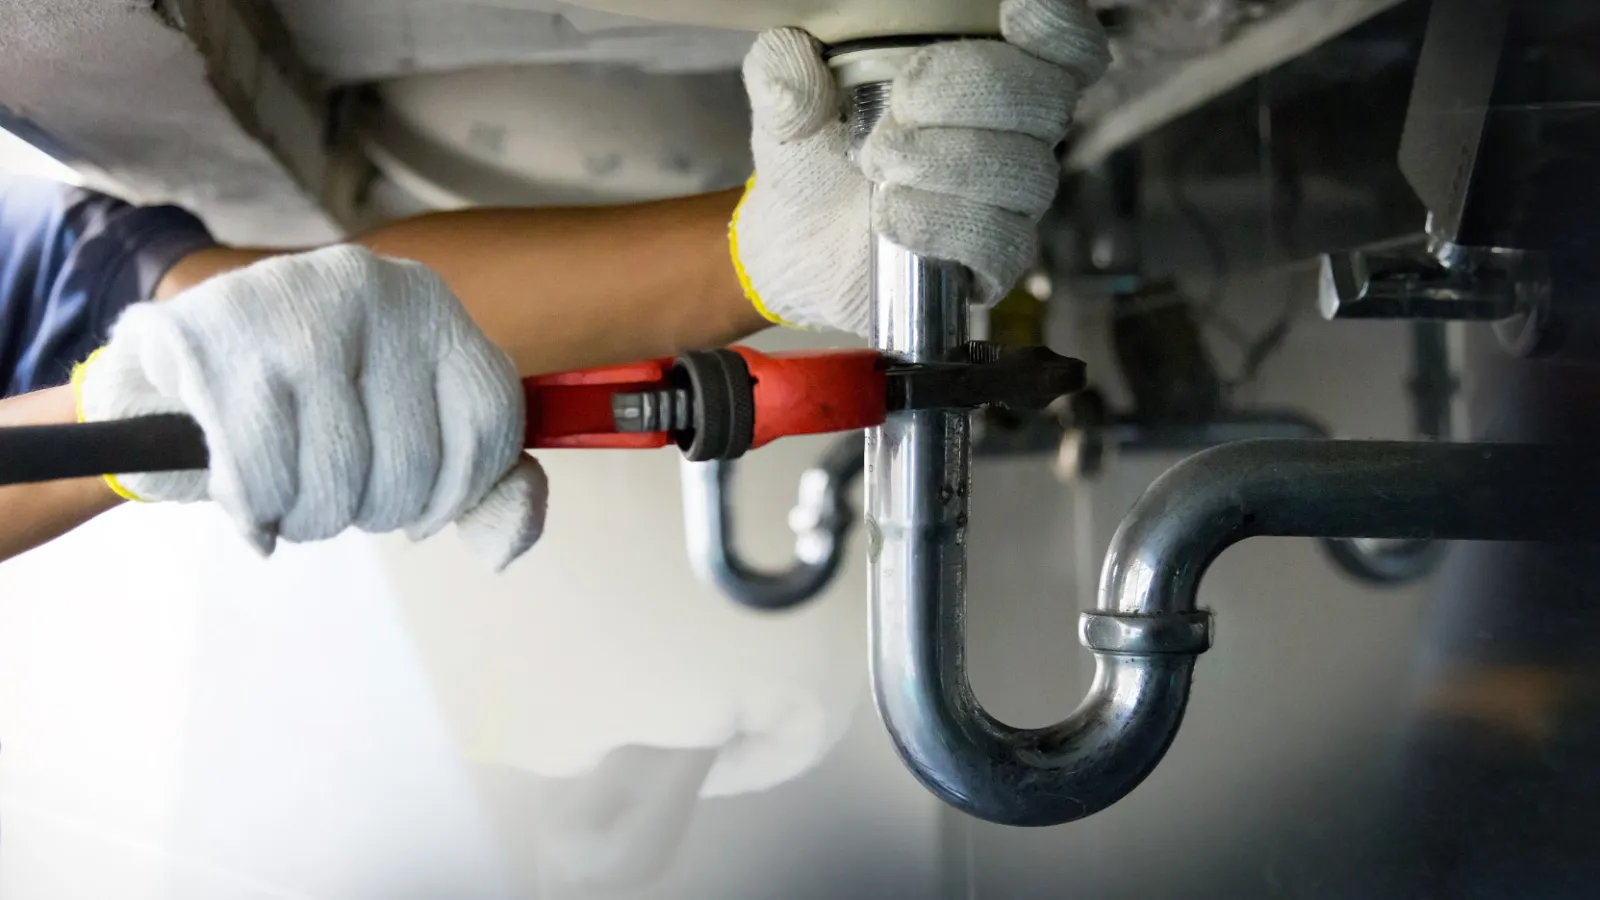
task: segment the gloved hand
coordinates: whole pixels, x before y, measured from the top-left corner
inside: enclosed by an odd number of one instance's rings
[[[779,29],[761,34],[745,63],[744,74],[753,112],[752,150],[757,171],[730,228],[734,259],[753,304],[772,321],[806,327],[828,326],[866,335],[869,324],[869,224],[894,242],[921,255],[963,263],[975,273],[980,301],[998,302],[1035,258],[1037,224],[1056,194],[1060,172],[1054,149],[1065,137],[1081,91],[1102,76],[1110,61],[1107,39],[1086,0],[1005,0],[1000,10],[1004,42],[973,40],[932,45],[913,55],[894,81],[890,110],[860,150],[858,166],[848,161],[842,98],[816,41],[801,30]],[[884,188],[876,204],[868,204],[873,182]]]
[[[544,471],[522,452],[524,409],[520,383],[510,359],[481,333],[440,278],[420,264],[383,259],[360,247],[338,246],[304,254],[275,258],[211,279],[170,301],[131,306],[115,325],[108,343],[74,374],[81,419],[87,422],[177,411],[194,416],[206,436],[210,470],[108,477],[117,492],[137,501],[218,501],[265,555],[279,538],[298,543],[330,538],[353,526],[373,533],[402,529],[417,540],[456,522],[463,537],[498,570],[529,549],[542,532],[547,493]]]

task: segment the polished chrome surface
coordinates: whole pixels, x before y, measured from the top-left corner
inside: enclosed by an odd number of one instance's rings
[[[860,434],[853,433],[837,440],[817,463],[800,477],[797,502],[788,519],[795,536],[795,562],[781,572],[760,571],[743,559],[734,536],[736,519],[731,508],[731,481],[735,471],[735,462],[683,462],[681,468],[687,553],[697,576],[739,604],[756,609],[772,611],[792,608],[813,599],[832,583],[841,567],[855,515],[848,501],[848,491],[861,474],[863,461]]]
[[[1008,825],[1050,825],[1081,818],[1118,800],[1156,765],[1175,734],[1185,706],[1195,651],[1141,656],[1104,652],[1089,698],[1065,723],[1043,730],[1017,729],[996,721],[975,699],[965,668],[966,531],[969,514],[970,456],[969,420],[964,412],[917,411],[894,414],[867,435],[866,498],[871,570],[869,586],[871,660],[877,706],[900,755],[919,780],[943,800],[972,815]],[[944,361],[965,342],[971,275],[956,265],[923,259],[879,236],[872,255],[873,347],[911,363]],[[887,92],[882,85],[862,85],[852,89],[852,133],[861,138],[884,108]]]
[[[1260,534],[1361,538],[1532,539],[1553,534],[1551,492],[1514,486],[1565,464],[1554,452],[1524,447],[1288,441],[1241,442],[1199,454],[1162,477],[1136,506],[1114,538],[1102,572],[1098,606],[1081,624],[1080,637],[1095,650],[1096,672],[1087,698],[1065,721],[1039,730],[1010,727],[986,712],[973,694],[965,662],[965,554],[970,466],[969,422],[964,414],[923,411],[895,414],[867,436],[867,518],[871,550],[870,625],[874,689],[879,711],[902,758],[923,784],[948,803],[978,818],[1009,825],[1054,825],[1089,816],[1126,796],[1157,766],[1175,736],[1186,709],[1195,656],[1210,646],[1210,619],[1196,609],[1198,586],[1211,561],[1234,542]],[[872,256],[873,346],[912,363],[944,361],[963,341],[971,277],[954,266],[921,259],[879,236]],[[852,87],[852,134],[861,139],[887,104],[881,84]]]
[[[1428,321],[1502,321],[1517,314],[1523,303],[1523,292],[1508,274],[1518,260],[1509,256],[1490,257],[1497,265],[1474,268],[1451,268],[1451,264],[1460,262],[1460,253],[1447,257],[1449,263],[1435,258],[1436,249],[1417,247],[1381,254],[1358,250],[1327,253],[1320,260],[1318,301],[1320,314],[1327,320],[1366,319],[1406,319]]]
[[[857,150],[883,116],[888,112],[891,98],[891,86],[888,82],[869,81],[848,87],[850,110],[847,120],[848,136],[851,152]],[[856,74],[850,71],[848,58],[836,62],[835,73],[843,85],[846,79]]]
[[[1580,540],[1600,535],[1600,520],[1582,515],[1570,500],[1597,481],[1578,457],[1559,449],[1526,445],[1452,444],[1417,442],[1295,441],[1263,440],[1228,444],[1190,457],[1154,482],[1115,534],[1101,574],[1099,611],[1142,616],[1192,613],[1196,591],[1209,563],[1234,542],[1256,536],[1474,540]]]
[[[1120,526],[1105,560],[1096,610],[1086,615],[1080,632],[1086,643],[1099,647],[1090,695],[1066,721],[1043,729],[1016,729],[993,719],[978,703],[965,676],[963,618],[958,592],[965,576],[958,553],[946,554],[933,532],[920,535],[932,548],[927,558],[903,551],[905,536],[882,539],[902,577],[881,562],[873,593],[874,676],[880,708],[901,754],[923,782],[942,798],[980,819],[1015,825],[1057,825],[1097,812],[1131,792],[1158,765],[1183,719],[1195,655],[1209,645],[1208,620],[1196,608],[1198,587],[1212,560],[1237,541],[1261,535],[1492,540],[1591,540],[1600,535],[1600,519],[1572,507],[1569,490],[1591,497],[1600,481],[1578,455],[1537,446],[1317,441],[1249,441],[1208,450],[1177,465],[1153,485]],[[925,502],[911,511],[937,523],[939,507]],[[905,504],[887,507],[890,514],[906,514]]]
[[[1080,641],[1086,647],[1097,652],[1135,654],[1170,653],[1199,653],[1209,649],[1211,641],[1211,616],[1208,612],[1196,611],[1191,613],[1148,617],[1136,617],[1096,612],[1082,614],[1079,630]]]

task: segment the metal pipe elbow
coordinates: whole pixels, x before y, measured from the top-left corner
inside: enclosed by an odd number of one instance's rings
[[[917,684],[880,677],[877,681],[878,707],[904,763],[928,789],[953,807],[981,819],[1009,826],[1051,826],[1079,820],[1114,804],[1134,789],[1160,762],[1178,731],[1187,704],[1196,650],[1172,653],[1097,653],[1096,675],[1085,701],[1064,721],[1042,729],[1018,729],[998,721],[981,708],[966,682],[939,685],[924,694]]]
[[[958,637],[946,636],[937,648],[908,648],[913,654],[927,654],[908,668],[879,652],[875,680],[879,710],[904,761],[924,785],[948,803],[975,817],[1010,826],[1053,826],[1081,819],[1115,804],[1140,784],[1159,764],[1179,730],[1187,704],[1196,656],[1210,646],[1210,616],[1190,608],[1166,612],[1129,614],[1102,609],[1083,615],[1079,639],[1096,654],[1096,673],[1084,702],[1062,722],[1042,729],[1020,729],[1001,723],[983,709],[968,684]],[[912,668],[939,667],[939,678],[928,682],[908,676]]]
[[[1358,538],[1496,540],[1593,539],[1600,519],[1574,510],[1571,497],[1600,494],[1600,475],[1583,458],[1552,448],[1507,445],[1265,440],[1230,444],[1204,451],[1177,464],[1150,487],[1118,528],[1104,562],[1096,608],[1082,617],[1080,639],[1096,654],[1097,670],[1086,700],[1065,721],[1043,729],[1017,729],[998,722],[976,701],[966,677],[962,604],[931,601],[873,610],[874,679],[880,711],[905,762],[925,785],[951,805],[975,816],[1006,825],[1055,825],[1083,818],[1118,801],[1138,786],[1163,758],[1184,718],[1195,657],[1211,645],[1210,614],[1197,609],[1197,591],[1210,564],[1230,545],[1254,535]]]
[[[1153,485],[1119,530],[1105,561],[1097,607],[1082,617],[1078,637],[1096,656],[1096,672],[1084,702],[1062,722],[1040,729],[1020,729],[1001,723],[983,709],[967,681],[963,629],[964,610],[946,603],[935,608],[913,604],[905,614],[891,617],[876,609],[873,633],[876,694],[880,712],[904,761],[926,787],[956,808],[988,821],[1015,826],[1052,826],[1085,818],[1123,799],[1155,769],[1174,740],[1185,714],[1196,656],[1210,647],[1210,615],[1196,609],[1196,589],[1207,565],[1226,544],[1226,530],[1214,530],[1215,514],[1227,506],[1227,490],[1210,482],[1203,455],[1181,464]]]
[[[863,471],[860,433],[837,440],[816,464],[800,477],[798,503],[789,516],[789,524],[795,535],[795,562],[780,572],[763,571],[748,563],[738,551],[731,502],[731,484],[734,462],[684,462],[682,470],[686,541],[690,562],[697,576],[739,604],[762,611],[780,611],[798,606],[814,598],[831,584],[842,565],[846,544],[857,517],[848,500],[848,491]]]

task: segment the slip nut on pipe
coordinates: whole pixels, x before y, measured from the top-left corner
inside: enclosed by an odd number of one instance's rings
[[[1082,645],[1096,652],[1143,656],[1152,655],[1182,654],[1195,655],[1205,652],[1211,647],[1213,626],[1211,612],[1202,610],[1154,615],[1119,614],[1100,612],[1085,612],[1081,617],[1079,631]]]

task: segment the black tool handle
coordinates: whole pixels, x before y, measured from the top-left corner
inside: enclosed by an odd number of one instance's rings
[[[204,469],[208,464],[208,454],[203,432],[193,418],[178,413],[111,421],[78,424],[0,428],[0,485],[37,482],[102,475]]]

